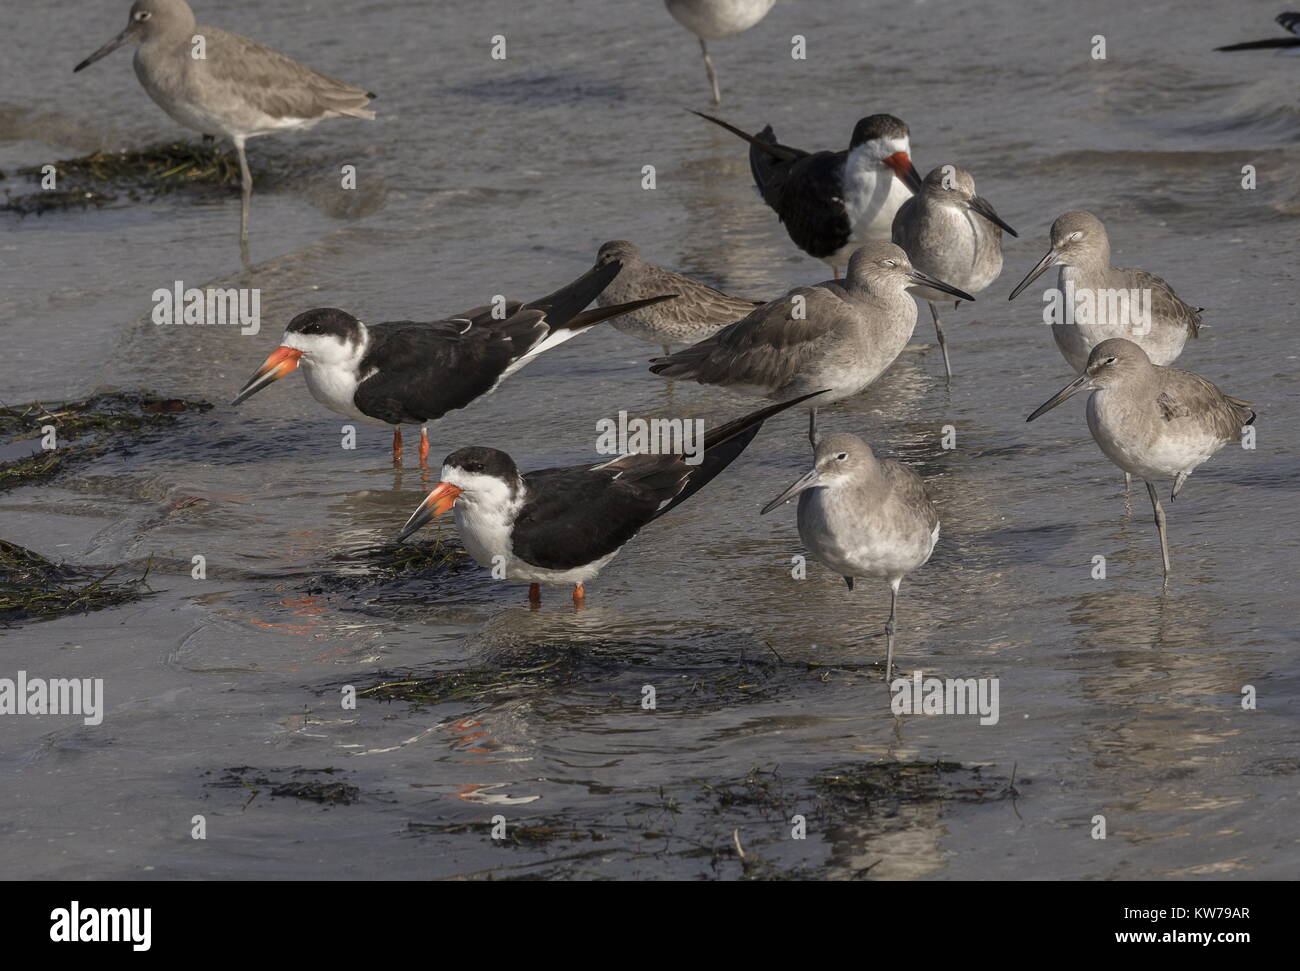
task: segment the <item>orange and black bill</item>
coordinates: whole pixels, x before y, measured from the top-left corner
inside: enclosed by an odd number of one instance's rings
[[[453,507],[462,490],[448,482],[440,481],[410,517],[395,541],[401,542],[433,518],[446,512]]]
[[[237,405],[273,382],[296,370],[303,352],[286,346],[278,346],[267,358],[261,367],[246,383],[232,402],[232,405]]]

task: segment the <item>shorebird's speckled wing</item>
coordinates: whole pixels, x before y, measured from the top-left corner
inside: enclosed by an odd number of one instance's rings
[[[1164,320],[1185,329],[1189,338],[1198,338],[1201,325],[1200,312],[1203,308],[1193,307],[1178,297],[1171,286],[1162,278],[1145,270],[1130,268],[1125,268],[1120,271],[1128,278],[1130,288],[1142,290],[1150,289],[1152,293],[1152,316],[1154,320]]]
[[[756,308],[764,305],[765,301],[753,301],[735,297],[680,274],[660,268],[655,268],[658,272],[647,275],[643,287],[658,293],[677,293],[678,299],[661,304],[656,312],[664,319],[677,323],[686,324],[704,321],[737,321],[749,315]]]
[[[1166,422],[1192,421],[1211,431],[1224,442],[1240,439],[1242,427],[1253,423],[1256,416],[1249,402],[1224,394],[1216,385],[1195,373],[1173,368],[1161,368],[1158,372],[1160,376],[1160,391],[1157,397],[1157,406]]]
[[[823,351],[826,341],[832,336],[841,317],[851,326],[856,314],[840,297],[822,286],[797,288],[782,298],[757,308],[747,317],[722,329],[718,334],[669,356],[653,359],[651,371],[669,378],[687,378],[703,384],[748,386],[775,392],[800,375],[807,361]],[[797,295],[805,298],[806,319],[794,319],[792,312],[792,298]]]
[[[914,510],[924,521],[927,531],[932,532],[939,523],[939,518],[925,487],[924,480],[912,469],[903,463],[885,458],[879,462],[889,477],[894,495],[908,508]]]
[[[225,98],[233,105],[248,105],[271,117],[281,119],[305,119],[344,116],[373,119],[376,113],[367,107],[372,95],[361,89],[315,71],[279,52],[247,37],[214,27],[198,26],[195,33],[205,38],[207,57],[203,63],[205,84],[211,86],[204,98],[220,102],[224,88]]]

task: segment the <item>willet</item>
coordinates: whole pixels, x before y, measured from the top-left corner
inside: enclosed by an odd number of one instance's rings
[[[550,295],[528,303],[509,301],[503,306],[485,305],[437,322],[400,321],[366,324],[338,308],[319,308],[300,313],[289,323],[280,343],[232,401],[234,406],[301,366],[311,396],[332,411],[367,424],[394,426],[392,460],[399,463],[402,453],[402,425],[421,425],[420,464],[426,463],[429,447],[425,424],[492,392],[503,380],[543,353],[602,321],[668,299],[668,295],[581,312],[620,270],[616,262],[593,268],[577,280]]]
[[[886,682],[891,678],[896,628],[896,605],[902,578],[929,561],[941,530],[938,514],[927,495],[922,478],[901,462],[877,458],[864,440],[852,434],[836,433],[825,436],[815,446],[814,468],[761,509],[761,515],[799,495],[797,518],[800,539],[813,557],[841,576],[852,591],[855,576],[887,580],[891,589],[891,609],[886,627],[887,645]]]
[[[721,39],[749,29],[763,19],[774,4],[774,0],[665,0],[668,11],[681,24],[698,37],[712,91],[713,105],[721,104],[720,90],[716,73],[707,48],[707,41]]]
[[[815,444],[817,407],[855,395],[876,380],[901,353],[914,331],[918,306],[907,290],[917,286],[928,287],[970,301],[972,296],[913,267],[901,247],[878,241],[866,244],[853,254],[844,280],[797,288],[765,305],[710,338],[653,362],[650,371],[669,378],[686,378],[702,384],[730,386],[782,400],[825,388],[828,392],[810,407],[809,439]]]
[[[1072,211],[1059,216],[1051,226],[1051,249],[1008,296],[1010,301],[1028,287],[1031,282],[1051,267],[1059,266],[1057,291],[1051,293],[1052,333],[1058,347],[1076,374],[1085,370],[1095,345],[1112,338],[1124,338],[1140,345],[1155,365],[1170,365],[1180,354],[1186,341],[1199,335],[1201,309],[1185,303],[1162,278],[1143,270],[1111,267],[1109,239],[1101,220],[1088,212]]]
[[[1139,345],[1122,337],[1105,340],[1093,349],[1083,373],[1027,417],[1031,421],[1082,390],[1092,390],[1087,407],[1087,420],[1091,433],[1106,457],[1128,474],[1139,476],[1146,482],[1160,539],[1165,578],[1171,573],[1165,518],[1153,479],[1173,477],[1171,500],[1175,499],[1189,475],[1227,443],[1241,440],[1244,427],[1253,423],[1256,417],[1248,402],[1223,394],[1216,386],[1196,373],[1155,365]]]
[[[248,138],[284,130],[309,128],[324,119],[342,117],[373,119],[376,114],[366,106],[375,95],[317,72],[254,40],[213,27],[197,25],[193,12],[184,0],[137,0],[131,7],[127,27],[73,69],[79,71],[127,43],[138,43],[133,62],[137,78],[150,97],[177,123],[207,135],[225,135],[232,139],[240,164],[242,188],[240,247],[247,262],[247,239],[252,180],[244,146]]]
[[[1300,54],[1300,36],[1275,37],[1264,40],[1240,43],[1215,48],[1216,51],[1235,51],[1261,49],[1282,49],[1278,52],[1290,55]],[[1294,35],[1300,35],[1300,13],[1292,12],[1285,12],[1275,17],[1275,22]]]
[[[892,225],[892,241],[905,250],[914,266],[973,294],[982,292],[1000,275],[1003,266],[1002,231],[1018,235],[994,210],[989,202],[976,194],[973,177],[965,170],[953,165],[935,167],[925,178],[922,189],[899,208]],[[948,380],[952,375],[945,335],[941,325],[937,304],[943,300],[943,294],[933,291],[919,291],[914,294],[927,301],[932,314]]]
[[[529,601],[540,603],[540,584],[574,584],[573,602],[583,603],[584,588],[639,530],[697,492],[743,452],[767,418],[802,401],[797,399],[761,409],[705,433],[702,454],[697,464],[689,464],[683,454],[628,454],[598,464],[520,472],[508,453],[478,446],[459,449],[445,458],[440,481],[411,516],[398,537],[399,543],[435,516],[454,508],[457,530],[468,553],[497,577],[530,583]]]
[[[692,112],[745,139],[750,145],[751,172],[764,201],[778,214],[791,239],[801,250],[831,265],[836,276],[859,244],[872,240],[890,241],[892,222],[900,206],[922,185],[910,158],[910,133],[906,124],[892,115],[878,114],[861,119],[853,130],[849,150],[808,152],[777,143],[771,125],[754,136],[707,114]]]
[[[598,266],[615,260],[622,264],[622,269],[596,300],[600,306],[631,301],[665,293],[675,293],[678,299],[622,315],[611,323],[615,328],[641,340],[660,345],[666,355],[671,353],[671,345],[691,344],[711,336],[723,327],[746,316],[763,303],[732,296],[686,276],[642,260],[638,247],[626,240],[607,241],[600,247],[597,257]]]

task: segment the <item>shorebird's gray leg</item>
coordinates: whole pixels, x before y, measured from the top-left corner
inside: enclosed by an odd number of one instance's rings
[[[1127,472],[1124,473],[1125,483],[1125,492],[1126,496],[1130,493],[1131,489],[1131,474]]]
[[[669,356],[671,353],[671,349],[670,345],[661,345],[665,356]]]
[[[1154,510],[1155,520],[1158,529],[1162,551],[1164,575],[1167,579],[1171,571],[1170,560],[1168,548],[1166,526],[1166,517],[1159,500],[1156,488],[1151,482],[1147,481],[1146,483]]]
[[[886,682],[890,681],[892,674],[892,665],[894,653],[894,644],[896,629],[896,606],[899,587],[902,578],[891,580],[891,612],[886,626],[887,644]]]
[[[809,439],[815,451],[817,443],[817,408],[811,408],[809,416]]]
[[[935,326],[938,340],[941,350],[945,366],[946,378],[950,384],[952,375],[945,335],[940,322],[937,306],[934,302],[929,302],[929,306],[931,311]]]
[[[708,52],[705,40],[701,36],[700,41],[700,45],[712,90],[712,103],[716,106],[721,105],[720,89],[715,69]]]
[[[1189,473],[1184,472],[1178,474],[1175,478],[1171,493],[1171,501],[1175,500],[1186,481]]]
[[[840,275],[839,266],[832,264],[833,274],[833,279],[836,280],[840,279]]]
[[[241,136],[233,139],[240,165],[242,189],[241,224],[240,233],[241,246],[246,248],[248,237],[248,226],[252,189],[252,179],[246,156],[245,141]]]

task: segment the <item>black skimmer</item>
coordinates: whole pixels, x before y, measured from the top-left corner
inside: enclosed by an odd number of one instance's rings
[[[503,306],[484,305],[444,320],[430,322],[400,321],[365,324],[343,310],[321,307],[298,314],[289,324],[280,343],[232,401],[234,406],[301,366],[310,393],[316,400],[338,414],[369,424],[394,426],[393,461],[401,461],[403,425],[424,425],[495,390],[501,381],[543,353],[604,320],[672,298],[671,294],[583,311],[621,270],[621,264],[614,262],[594,267],[577,280],[546,297],[526,303],[511,300]],[[429,453],[427,429],[421,428],[420,460],[423,465]]]
[[[435,516],[454,509],[456,528],[470,556],[497,576],[530,584],[529,601],[540,604],[540,584],[574,585],[574,604],[583,603],[585,586],[639,530],[697,492],[743,452],[766,419],[813,396],[807,395],[760,409],[705,433],[701,460],[692,466],[682,454],[629,454],[597,464],[521,472],[507,453],[478,445],[457,450],[445,458],[440,481],[410,517],[397,538],[401,542]]]
[[[1293,35],[1289,37],[1275,37],[1263,40],[1239,43],[1215,48],[1216,51],[1235,51],[1261,49],[1284,49],[1287,54],[1300,54],[1300,12],[1284,12],[1275,18],[1276,23]]]
[[[771,124],[753,136],[719,119],[700,112],[693,112],[749,142],[751,171],[764,201],[778,214],[792,241],[802,250],[832,266],[836,279],[856,247],[870,240],[890,240],[893,219],[900,206],[922,187],[922,181],[911,160],[909,127],[894,115],[878,114],[861,119],[854,128],[848,150],[809,152],[777,143]]]

